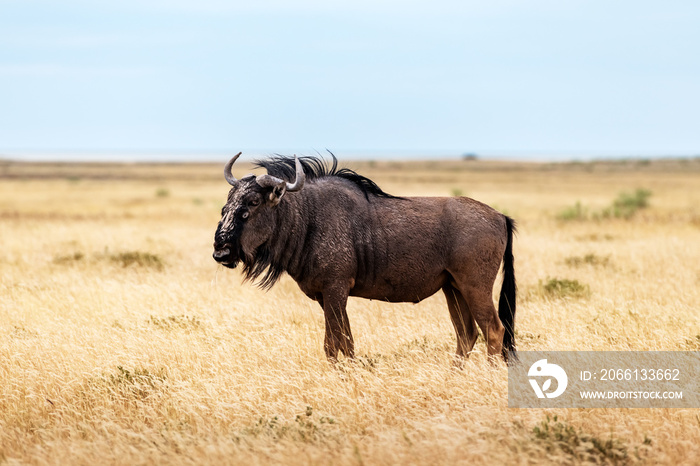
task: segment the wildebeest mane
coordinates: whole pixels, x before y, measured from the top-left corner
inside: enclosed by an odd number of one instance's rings
[[[305,156],[299,157],[300,161],[305,173],[307,181],[328,177],[338,177],[349,181],[357,186],[363,193],[368,201],[370,200],[370,195],[378,197],[389,198],[399,198],[383,191],[375,182],[368,178],[359,174],[353,170],[346,168],[338,168],[338,161],[334,154],[329,151],[332,158],[332,164],[329,166],[323,158],[316,156]],[[295,178],[295,160],[293,156],[277,155],[271,157],[254,161],[254,166],[258,168],[265,168],[269,174],[289,182],[293,182]]]

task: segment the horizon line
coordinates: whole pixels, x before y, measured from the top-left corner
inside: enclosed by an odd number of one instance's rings
[[[700,158],[700,151],[691,153],[624,151],[523,150],[468,150],[464,151],[448,150],[369,150],[363,149],[347,150],[311,149],[307,151],[251,149],[70,149],[39,150],[35,149],[20,149],[0,150],[0,160],[23,162],[123,162],[195,163],[218,162],[220,157],[243,151],[243,159],[263,157],[277,154],[296,153],[300,155],[314,154],[324,156],[328,151],[344,159],[361,161],[406,159],[411,161],[424,160],[461,160],[540,162],[564,162],[636,159],[685,159]],[[201,156],[218,156],[212,158]]]

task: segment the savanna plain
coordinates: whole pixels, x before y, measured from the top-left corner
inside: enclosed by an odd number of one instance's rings
[[[229,187],[222,176],[222,164],[64,164],[0,162],[0,464],[492,464],[698,464],[700,460],[700,409],[514,409],[507,406],[507,368],[503,362],[488,363],[482,338],[462,369],[452,368],[455,338],[444,298],[440,293],[416,305],[350,299],[348,312],[355,337],[357,360],[330,365],[323,354],[323,312],[287,276],[268,293],[242,281],[241,273],[218,266],[211,257],[213,236]],[[700,350],[700,159],[574,163],[518,163],[469,160],[434,162],[340,162],[375,180],[386,191],[396,195],[467,196],[480,200],[517,219],[519,229],[514,248],[519,294],[515,340],[519,350]],[[238,176],[251,171],[243,163],[235,168]]]

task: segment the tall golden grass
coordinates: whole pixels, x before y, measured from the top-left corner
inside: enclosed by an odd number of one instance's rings
[[[462,371],[451,368],[455,339],[443,296],[437,295],[417,305],[350,299],[349,308],[359,358],[330,366],[323,355],[323,312],[286,277],[268,293],[242,282],[239,273],[218,267],[211,258],[213,235],[228,188],[217,165],[91,165],[3,163],[0,172],[0,464],[461,464],[696,463],[700,460],[700,409],[508,409],[506,365],[487,363],[482,338]],[[700,350],[700,160],[685,161],[560,164],[489,163],[477,161],[349,164],[391,193],[402,195],[450,195],[458,191],[506,212],[520,223],[514,250],[519,291],[516,341],[520,350]],[[650,189],[649,205],[628,218],[562,219],[559,213],[578,203],[590,212],[603,211],[620,193]]]

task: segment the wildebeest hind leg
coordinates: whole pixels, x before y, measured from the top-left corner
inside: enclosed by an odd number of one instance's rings
[[[490,358],[501,355],[505,329],[501,322],[493,302],[493,300],[490,288],[482,287],[471,287],[466,289],[460,289],[462,295],[466,298],[468,307],[474,319],[481,330],[486,340],[488,354]]]
[[[349,321],[346,310],[348,292],[341,290],[324,290],[322,299],[325,319],[325,329],[324,348],[327,358],[332,362],[337,361],[338,352],[342,351],[345,356],[349,358],[354,358],[354,344]]]
[[[478,336],[478,329],[469,309],[466,301],[460,292],[450,284],[446,284],[443,288],[452,322],[455,329],[457,340],[457,344],[455,365],[461,366],[463,359],[468,357],[473,348]]]

